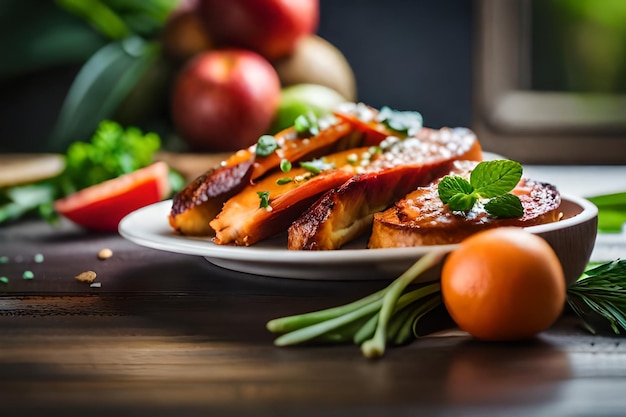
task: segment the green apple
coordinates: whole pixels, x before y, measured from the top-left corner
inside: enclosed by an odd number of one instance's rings
[[[296,84],[281,89],[280,102],[276,115],[274,119],[271,131],[275,133],[293,125],[296,118],[301,115],[310,112],[319,117],[329,114],[339,104],[347,101],[343,96],[336,91],[326,86],[315,84]]]

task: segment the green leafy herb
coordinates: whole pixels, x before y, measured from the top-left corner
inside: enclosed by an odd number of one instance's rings
[[[592,333],[596,333],[595,323],[606,323],[615,334],[620,334],[626,330],[626,260],[619,260],[603,263],[586,271],[576,282],[568,287],[567,294],[567,303],[580,318],[587,329]]]
[[[294,120],[294,125],[296,132],[301,136],[303,135],[314,136],[320,133],[320,129],[318,120],[316,116],[313,112],[309,112],[300,115]]]
[[[469,181],[459,176],[444,176],[438,186],[438,192],[442,201],[455,211],[469,211],[479,202],[484,203],[485,211],[496,218],[510,218],[521,217],[524,212],[521,202],[517,196],[508,193],[517,185],[521,178],[523,169],[520,163],[510,160],[483,161],[477,165],[471,173]]]
[[[382,123],[390,129],[403,135],[412,136],[416,134],[423,126],[423,117],[419,112],[409,111],[400,111],[394,110],[384,105],[380,110],[376,118],[377,121]]]
[[[68,148],[66,156],[66,168],[62,176],[66,188],[64,192],[69,193],[132,172],[149,165],[154,161],[154,155],[161,145],[159,136],[154,133],[143,134],[138,128],[132,127],[125,128],[114,122],[105,120],[101,122],[90,142],[75,142]]]
[[[324,157],[319,159],[315,159],[311,161],[303,162],[300,163],[300,166],[310,172],[316,175],[321,173],[321,172],[335,168],[334,163],[328,163]]]
[[[282,159],[280,163],[280,168],[282,172],[288,172],[292,169],[292,165],[290,161],[286,159]]]
[[[257,194],[259,196],[260,200],[259,208],[266,208],[269,206],[269,202],[270,192],[268,191],[258,191]]]
[[[273,153],[279,146],[274,136],[270,135],[262,135],[258,140],[255,150],[256,155],[265,157]]]

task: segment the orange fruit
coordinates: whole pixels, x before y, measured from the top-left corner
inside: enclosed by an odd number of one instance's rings
[[[553,249],[543,238],[515,227],[503,227],[483,231],[467,238],[447,257],[442,267],[441,282],[443,301],[451,317],[460,328],[478,339],[494,341],[506,341],[527,339],[548,328],[557,320],[563,310],[566,294],[566,286],[561,264]]]

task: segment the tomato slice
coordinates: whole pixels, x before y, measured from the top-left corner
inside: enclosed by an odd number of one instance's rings
[[[117,231],[118,225],[122,218],[133,211],[145,206],[161,201],[170,194],[171,189],[168,177],[169,167],[165,162],[160,161],[149,166],[76,192],[62,199],[55,201],[54,207],[57,212],[74,222],[88,229],[106,232]]]

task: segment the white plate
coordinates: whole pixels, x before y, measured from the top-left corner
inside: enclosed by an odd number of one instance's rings
[[[184,254],[203,256],[211,263],[230,270],[273,277],[321,280],[348,280],[389,279],[396,278],[427,252],[437,249],[453,249],[456,245],[404,248],[366,249],[364,240],[339,250],[329,251],[290,251],[286,249],[286,237],[282,236],[262,242],[250,247],[243,247],[216,245],[208,238],[185,237],[175,234],[167,219],[172,202],[168,200],[139,209],[128,215],[120,222],[119,231],[123,237],[140,245],[156,249]],[[554,224],[535,226],[527,228],[531,232],[544,233],[554,229],[566,229],[594,215],[593,205],[581,198],[562,196],[564,202],[567,200],[580,208],[583,213]]]

